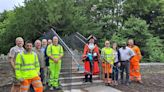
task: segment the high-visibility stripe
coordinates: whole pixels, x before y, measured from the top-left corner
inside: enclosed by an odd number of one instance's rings
[[[25,64],[22,66],[31,66],[35,64],[33,63],[31,64]]]
[[[51,54],[55,56],[59,56],[61,54]]]
[[[39,88],[44,86],[40,83],[40,84],[35,85],[35,88]]]
[[[39,67],[40,69],[40,66],[38,65],[34,67],[38,68]]]
[[[40,80],[36,80],[31,83],[35,86],[34,87],[40,88],[38,87],[43,87],[43,86]]]
[[[28,66],[30,64],[25,64],[25,61],[21,52],[20,55],[22,60],[22,64],[23,62],[22,66]],[[36,55],[33,51],[34,57],[34,61],[35,59],[34,63],[36,64],[37,63],[36,59]],[[32,65],[32,64],[31,63],[31,65]],[[34,65],[34,64],[33,63],[33,65]]]
[[[52,54],[52,46],[54,45],[51,45],[51,51],[48,52],[51,52],[51,55],[59,55],[63,54],[62,47],[60,44],[59,47],[60,45],[59,49],[60,47],[59,52],[61,54]]]
[[[21,90],[21,92],[28,92],[28,90]]]
[[[32,84],[36,83],[41,82],[40,80],[36,80],[32,82]]]
[[[29,86],[26,86],[22,85],[21,88],[27,88],[28,90]]]
[[[34,62],[35,63],[25,64],[25,60],[21,52],[20,54],[22,61],[22,65],[21,63],[22,68],[20,69],[17,68],[17,70],[25,71],[36,70],[35,68],[31,68],[32,66],[39,67],[40,67],[39,64],[36,59],[36,55],[33,51],[34,59],[33,63]],[[31,62],[32,62],[32,61],[31,60]],[[30,66],[31,66],[31,67],[30,68]],[[27,68],[26,69],[26,67],[27,67]]]
[[[21,69],[21,71],[25,71],[36,70],[35,68],[31,68],[27,69]]]
[[[20,68],[15,68],[15,70],[20,70]]]
[[[21,65],[21,63],[17,63],[14,65]]]
[[[22,85],[21,85],[20,89],[21,87],[21,92],[28,92],[29,86],[28,84],[28,86]]]

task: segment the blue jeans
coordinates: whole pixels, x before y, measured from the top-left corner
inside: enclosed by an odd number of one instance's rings
[[[118,66],[114,66],[113,68],[112,75],[112,80],[114,80],[118,81],[119,69],[119,67]]]

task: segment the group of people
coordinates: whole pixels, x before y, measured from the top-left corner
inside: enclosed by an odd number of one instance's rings
[[[34,46],[33,47],[33,42],[29,41],[26,41],[24,46],[24,41],[22,37],[17,37],[16,40],[16,46],[12,47],[8,55],[13,70],[14,76],[13,75],[14,81],[11,90],[11,92],[26,92],[30,89],[31,92],[43,92],[44,88],[44,86],[49,86],[51,90],[60,89],[60,85],[59,78],[61,67],[61,58],[62,58],[64,54],[63,47],[59,44],[58,43],[58,37],[54,36],[52,40],[42,39],[42,41],[38,39],[34,42]],[[82,57],[84,62],[84,72],[85,78],[84,82],[93,82],[92,79],[92,75],[100,74],[100,67],[102,67],[103,79],[105,84],[108,85],[118,85],[119,73],[120,73],[121,84],[122,83],[128,85],[130,81],[135,81],[139,83],[142,83],[141,79],[140,68],[139,63],[142,57],[141,54],[139,47],[135,45],[133,39],[128,39],[128,43],[124,42],[122,43],[120,48],[118,48],[117,43],[113,43],[112,48],[110,45],[110,41],[105,41],[105,47],[101,49],[98,46],[95,42],[96,38],[92,35],[88,38],[88,42],[84,47],[84,52]],[[126,74],[126,79],[124,82],[124,70]]]
[[[50,38],[49,40],[45,39],[42,39],[42,41],[38,39],[34,42],[34,46],[33,47],[33,42],[29,41],[26,41],[24,46],[24,41],[22,37],[17,37],[16,40],[16,46],[12,47],[9,52],[8,56],[13,70],[13,77],[14,79],[13,84],[11,90],[11,92],[29,92],[28,90],[30,89],[30,92],[39,92],[43,92],[44,88],[44,86],[49,86],[51,90],[58,89],[59,89],[60,86],[59,81],[59,77],[61,66],[61,59],[63,56],[63,48],[62,46],[58,44],[58,37],[54,36],[52,41]]]
[[[133,81],[137,82],[142,84],[143,83],[141,79],[140,69],[140,65],[139,64],[141,60],[142,57],[141,54],[139,47],[134,44],[134,40],[132,39],[130,39],[126,42],[122,42],[120,46],[117,45],[117,43],[113,43],[112,47],[111,45],[110,47],[110,41],[105,41],[105,47],[101,49],[99,48],[95,42],[95,40],[98,40],[92,34],[88,39],[88,43],[85,45],[83,55],[84,69],[85,78],[84,82],[92,82],[92,75],[99,74],[100,72],[100,67],[102,67],[102,77],[104,81],[105,85],[118,85],[119,73],[120,75],[120,80],[121,84],[124,84],[129,85],[130,82]],[[124,80],[124,71],[126,73],[126,77]],[[101,52],[101,53],[99,52],[100,50]],[[98,65],[102,64],[101,65],[101,66]]]

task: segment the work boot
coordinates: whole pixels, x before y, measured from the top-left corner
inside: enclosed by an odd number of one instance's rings
[[[89,83],[90,81],[92,83],[93,82],[92,79],[92,75],[90,75]]]
[[[124,84],[124,82],[125,81],[121,80],[121,84]]]
[[[116,82],[115,80],[115,86],[119,85],[118,84],[117,80]]]
[[[85,77],[84,82],[88,82],[88,75],[85,75]]]
[[[140,83],[138,84],[143,84],[143,81],[140,80],[136,82]]]
[[[52,87],[50,87],[49,90],[53,91],[55,89]]]
[[[129,82],[126,82],[125,85],[128,86],[129,86]]]
[[[63,88],[59,87],[54,87],[55,90],[61,90]]]

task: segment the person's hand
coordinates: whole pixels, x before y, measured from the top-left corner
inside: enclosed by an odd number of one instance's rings
[[[18,79],[20,82],[25,81],[23,80],[25,79],[22,78]]]
[[[119,67],[121,66],[120,62],[116,65]]]
[[[54,61],[56,63],[60,60],[57,58],[55,58]]]

